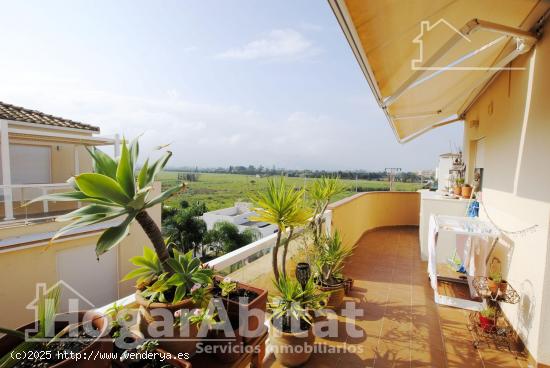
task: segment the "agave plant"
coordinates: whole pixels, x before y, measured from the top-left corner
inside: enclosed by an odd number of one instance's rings
[[[167,262],[170,256],[159,228],[146,210],[162,202],[185,187],[184,183],[167,190],[154,198],[150,198],[153,182],[156,176],[165,166],[171,156],[171,152],[167,151],[156,161],[150,164],[148,158],[136,175],[135,167],[139,152],[139,145],[136,138],[127,146],[126,141],[122,141],[121,155],[116,160],[101,151],[94,148],[88,150],[93,159],[95,173],[85,173],[77,175],[69,180],[75,190],[70,192],[51,194],[37,198],[27,204],[34,202],[46,200],[55,201],[76,201],[89,204],[57,218],[56,221],[70,221],[70,224],[60,229],[55,235],[52,240],[75,229],[121,217],[125,218],[120,224],[106,230],[100,237],[96,246],[97,257],[106,252],[121,242],[128,233],[130,224],[135,218],[141,226],[151,241],[164,271],[172,272]]]
[[[309,197],[313,204],[313,214],[310,226],[313,233],[314,243],[319,244],[322,239],[322,233],[323,215],[333,197],[343,192],[345,188],[338,177],[322,177],[315,180],[309,190]]]
[[[292,186],[286,185],[283,176],[277,181],[269,179],[267,187],[264,191],[259,192],[253,199],[256,205],[254,209],[258,216],[251,216],[250,220],[265,222],[276,225],[278,229],[276,243],[272,253],[272,265],[275,278],[278,280],[280,275],[278,263],[278,253],[282,238],[282,234],[289,228],[289,236],[285,239],[282,264],[282,273],[286,276],[286,259],[289,245],[296,227],[307,225],[312,212],[304,205],[304,189],[299,190]]]
[[[213,270],[208,268],[203,267],[199,259],[193,257],[192,251],[185,253],[181,253],[177,249],[173,249],[174,255],[167,261],[172,271],[171,273],[165,272],[160,268],[160,264],[157,257],[151,249],[144,247],[144,255],[131,258],[131,262],[138,267],[126,275],[122,280],[137,279],[136,285],[142,296],[151,302],[176,303],[187,297],[194,297],[199,288],[212,284]],[[173,295],[170,301],[168,295]]]

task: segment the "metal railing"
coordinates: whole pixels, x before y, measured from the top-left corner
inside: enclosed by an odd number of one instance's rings
[[[260,239],[243,247],[216,258],[205,264],[222,274],[229,274],[232,278],[237,279],[242,282],[251,283],[250,277],[254,278],[271,273],[271,252],[276,243],[276,233]],[[134,293],[110,304],[102,307],[97,310],[102,311],[107,311],[115,302],[119,305],[131,305],[135,303]],[[325,231],[330,232],[331,228],[332,210],[327,210],[324,214]],[[300,235],[304,229],[296,229],[294,235]]]

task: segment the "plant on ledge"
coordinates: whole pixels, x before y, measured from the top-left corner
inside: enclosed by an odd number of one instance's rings
[[[71,223],[58,231],[51,241],[75,229],[123,217],[123,221],[118,225],[107,229],[100,237],[96,246],[96,255],[100,256],[121,242],[127,236],[132,220],[137,220],[151,241],[163,270],[169,273],[173,271],[168,262],[170,255],[166,246],[160,229],[146,210],[162,202],[174,194],[184,189],[186,184],[178,185],[167,190],[154,198],[150,198],[153,183],[157,174],[164,168],[172,153],[168,150],[157,161],[150,163],[148,158],[136,175],[135,167],[139,152],[139,145],[136,138],[128,145],[123,140],[120,157],[116,160],[96,148],[88,149],[93,161],[95,173],[85,173],[77,175],[69,180],[74,189],[70,192],[45,195],[35,199],[28,204],[44,200],[57,201],[70,201],[87,203],[88,205],[57,218],[56,221],[70,221]]]

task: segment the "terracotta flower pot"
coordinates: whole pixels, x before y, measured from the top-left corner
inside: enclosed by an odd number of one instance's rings
[[[249,336],[253,332],[260,329],[260,327],[265,323],[265,314],[268,294],[266,290],[260,289],[244,283],[237,282],[237,289],[244,289],[253,292],[258,295],[255,299],[246,304],[242,304],[229,298],[224,297],[220,297],[230,319],[237,319],[241,328],[240,332],[246,342],[247,342],[255,338],[265,330],[259,332],[253,336]],[[248,318],[247,329],[250,333],[247,334],[244,330],[245,323],[243,321]],[[217,282],[223,281],[224,277],[218,275],[214,277]],[[249,312],[256,309],[256,313],[252,314]]]
[[[341,307],[346,293],[346,282],[341,283],[333,286],[318,285],[319,289],[324,292],[330,292],[330,295],[325,306],[325,307],[330,309],[337,310]]]
[[[487,278],[487,286],[492,295],[496,295],[499,289],[499,284],[494,281],[493,279],[489,278]]]
[[[463,198],[470,198],[472,193],[473,188],[470,186],[463,186],[461,189],[461,194]]]
[[[495,323],[494,319],[489,318],[485,317],[480,314],[479,317],[480,327],[486,332],[491,332],[491,331],[495,325]]]
[[[103,355],[105,356],[113,352],[113,344],[111,339],[102,340],[109,332],[108,322],[107,318],[98,314],[94,314],[91,320],[92,326],[98,331],[102,331],[99,337],[94,340],[81,351],[82,356]],[[111,363],[110,359],[97,360],[89,359],[91,360],[82,359],[78,361],[71,359],[67,359],[56,364],[50,366],[50,368],[102,368],[107,368],[111,367]],[[23,341],[15,337],[6,335],[0,338],[0,357],[2,357]],[[60,320],[55,322],[55,327],[56,333],[60,331],[69,324],[60,318],[68,314],[58,314],[55,318]],[[29,329],[34,330],[37,323],[36,321],[20,327],[17,330],[24,332]],[[77,312],[78,320],[82,321],[86,312]]]
[[[308,330],[296,333],[287,333],[280,330],[272,324],[271,324],[269,341],[278,362],[287,367],[297,367],[303,365],[310,359],[315,339],[312,326],[309,326]]]
[[[454,196],[455,195],[460,196],[462,192],[462,187],[458,186],[454,186],[453,189]]]
[[[193,324],[186,326],[182,330],[180,326],[174,326],[171,324],[172,329],[168,330],[169,336],[161,337],[160,347],[174,354],[181,353],[186,353],[193,356],[196,353],[197,345],[200,339],[198,339],[199,326]],[[191,310],[195,307],[194,303],[188,299],[178,303],[173,304],[157,303],[150,303],[142,297],[136,296],[136,300],[140,305],[138,319],[139,331],[146,337],[153,338],[159,338],[159,336],[151,336],[149,330],[156,330],[154,324],[163,322],[163,316],[151,315],[151,311],[155,309],[167,309],[172,315],[176,310],[185,309]],[[145,300],[145,305],[142,304]]]

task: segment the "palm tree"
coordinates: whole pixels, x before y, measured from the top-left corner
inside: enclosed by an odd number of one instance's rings
[[[139,145],[136,138],[127,146],[126,141],[122,142],[121,156],[116,160],[98,149],[93,148],[88,150],[93,159],[95,173],[85,173],[77,175],[68,181],[75,188],[71,192],[51,194],[40,197],[28,203],[45,200],[58,201],[77,201],[89,204],[57,218],[56,221],[70,221],[71,223],[60,229],[51,241],[74,229],[118,218],[125,217],[119,225],[109,228],[101,234],[96,246],[96,253],[98,257],[120,243],[128,234],[129,226],[134,219],[139,223],[151,241],[164,270],[168,273],[172,271],[167,262],[170,256],[161,232],[158,226],[146,210],[162,202],[171,196],[185,188],[183,183],[167,190],[153,198],[149,198],[156,175],[164,168],[172,154],[170,151],[165,152],[158,160],[150,164],[147,158],[136,177],[135,166],[139,152]]]
[[[289,228],[289,235],[286,240],[284,246],[282,265],[284,275],[286,276],[286,258],[289,244],[295,228],[307,224],[311,214],[310,210],[304,205],[304,199],[305,189],[298,190],[293,186],[286,185],[282,176],[277,184],[276,180],[268,179],[268,184],[266,189],[258,193],[253,199],[256,205],[255,211],[258,215],[249,218],[253,221],[261,221],[276,225],[278,229],[276,243],[272,253],[272,265],[275,279],[278,280],[280,276],[278,261],[278,252],[281,244],[282,234]]]

